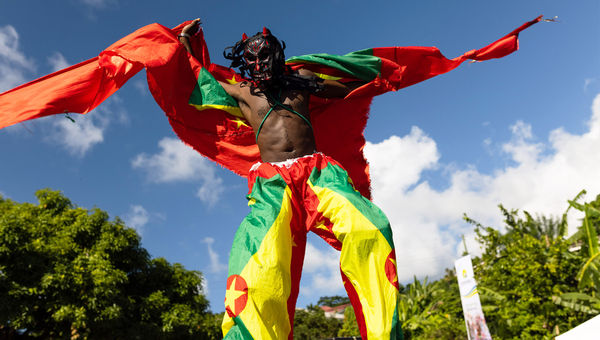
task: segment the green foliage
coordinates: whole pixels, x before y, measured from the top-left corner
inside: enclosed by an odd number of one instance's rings
[[[219,340],[223,339],[222,330],[221,326],[224,316],[224,312],[214,314],[207,314],[203,319],[200,325],[200,328],[205,335],[204,339]]]
[[[456,277],[452,271],[447,271],[445,277],[432,283],[425,278],[422,282],[414,278],[413,283],[407,285],[400,297],[398,311],[405,339],[449,339],[466,338],[459,293]]]
[[[344,320],[341,328],[338,332],[338,337],[360,337],[360,332],[354,311],[353,307],[347,307],[344,312]]]
[[[564,237],[566,222],[566,214],[559,220],[544,218],[533,218],[528,212],[523,219],[516,210],[509,211],[500,205],[501,211],[505,218],[505,233],[501,232],[495,228],[486,227],[466,217],[465,219],[475,225],[478,239],[485,249],[481,257],[474,259],[475,272],[488,326],[494,339],[549,338],[561,331],[569,330],[586,319],[586,314],[555,304],[556,297],[569,291],[577,285],[576,276],[583,259],[568,252],[570,244]]]
[[[199,326],[206,322],[208,303],[200,291],[202,277],[199,272],[186,270],[179,264],[171,264],[162,258],[152,259],[140,244],[140,239],[134,230],[126,227],[121,220],[110,221],[107,213],[99,209],[88,210],[74,206],[69,200],[57,191],[41,190],[36,193],[39,204],[17,203],[0,197],[0,302],[0,333],[10,333],[18,329],[26,330],[26,335],[45,338],[83,337],[104,338],[208,338]]]
[[[187,270],[178,264],[171,264],[162,258],[152,259],[140,245],[139,236],[117,219],[111,223],[106,213],[98,209],[88,210],[76,207],[59,192],[43,190],[36,193],[40,204],[18,203],[0,198],[0,336],[14,336],[17,329],[26,329],[26,335],[47,338],[174,338],[221,339],[221,315],[209,314],[207,301],[200,293],[201,273]],[[491,228],[465,217],[473,225],[484,253],[473,261],[482,305],[493,339],[527,339],[550,338],[574,327],[600,311],[600,248],[597,237],[600,232],[600,195],[590,203],[578,203],[583,192],[569,202],[569,209],[558,219],[500,208],[505,224],[503,228]],[[398,311],[405,339],[466,339],[466,333],[456,276],[453,270],[447,270],[445,277],[433,282],[415,280],[401,289]],[[320,339],[338,336],[357,336],[359,332],[353,308],[346,308],[344,321],[326,317],[319,305],[336,306],[349,302],[346,296],[327,296],[319,299],[318,305],[295,311],[294,339]],[[584,217],[577,233],[566,240],[567,214],[570,208],[584,212]],[[581,245],[581,251],[568,251],[573,244]]]
[[[581,204],[577,202],[585,192],[581,192],[570,204],[569,208],[558,218],[542,216],[533,217],[529,212],[509,211],[500,205],[500,210],[504,217],[504,228],[486,227],[465,216],[467,221],[475,226],[475,231],[484,250],[481,257],[472,259],[483,310],[493,339],[549,339],[578,325],[600,311],[600,254],[597,237],[600,229],[600,195],[593,202]],[[415,280],[401,289],[398,311],[405,339],[466,339],[467,337],[456,276],[453,270],[448,270],[443,278],[433,282]],[[578,233],[566,240],[567,226],[567,213],[571,208],[585,212]],[[338,336],[355,336],[358,332],[353,311],[349,307],[345,313],[346,317]],[[581,251],[568,251],[574,243],[582,245]]]
[[[346,296],[324,296],[320,298],[319,299],[317,303],[318,306],[326,306],[333,307],[341,305],[350,303],[350,299]]]
[[[326,318],[324,313],[320,306],[310,305],[304,310],[296,310],[294,318],[294,339],[302,340],[321,339],[335,337],[343,322],[334,318]]]
[[[580,254],[582,255],[584,262],[579,271],[576,278],[579,282],[578,287],[580,291],[566,293],[555,298],[555,302],[560,305],[583,313],[597,315],[600,311],[600,252],[598,244],[598,230],[600,230],[600,194],[592,202],[581,204],[576,201],[586,192],[582,191],[575,199],[569,201],[570,206],[584,213],[581,226],[578,229],[577,233],[570,238],[571,241],[581,244]]]

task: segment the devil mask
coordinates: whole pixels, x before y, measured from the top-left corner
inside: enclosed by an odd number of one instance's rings
[[[265,37],[260,35],[250,38],[247,42],[244,51],[243,57],[246,65],[246,69],[254,81],[268,81],[272,79],[273,75],[273,61],[275,52],[273,47]]]
[[[249,37],[244,33],[242,39],[233,46],[226,48],[223,53],[225,58],[232,60],[230,67],[232,68],[239,67],[242,77],[250,76],[252,83],[256,86],[270,86],[274,83],[278,82],[284,73],[286,68],[284,55],[285,43],[277,39],[267,28],[263,28],[262,32],[258,32],[255,36]]]

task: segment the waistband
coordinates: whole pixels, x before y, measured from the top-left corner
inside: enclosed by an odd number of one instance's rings
[[[313,154],[301,156],[300,157],[288,159],[284,161],[274,162],[258,162],[254,164],[253,165],[250,170],[250,172],[257,170],[260,166],[260,165],[264,163],[268,164],[282,168],[283,167],[289,168],[295,163],[303,159],[315,157],[313,156],[318,155],[324,156],[325,155],[320,152],[314,152]]]

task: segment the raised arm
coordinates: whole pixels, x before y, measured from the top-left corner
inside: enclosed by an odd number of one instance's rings
[[[201,18],[195,19],[189,24],[184,27],[178,37],[178,38],[182,45],[183,45],[190,55],[195,56],[191,47],[190,40],[197,32],[201,23]],[[227,82],[218,81],[220,85],[224,88],[226,92],[236,100],[240,101],[239,86],[234,85],[226,83]]]
[[[201,22],[200,18],[196,18],[198,19],[195,19],[189,24],[185,26],[184,27],[178,37],[179,40],[190,54],[191,55],[195,57],[192,50],[190,42],[191,37],[198,31],[199,26]]]
[[[360,81],[348,82],[344,83],[334,80],[322,79],[318,79],[323,86],[322,90],[313,94],[316,96],[324,98],[343,98],[355,89],[365,84],[367,82]],[[299,75],[317,77],[312,71],[305,69],[299,69],[298,71]]]

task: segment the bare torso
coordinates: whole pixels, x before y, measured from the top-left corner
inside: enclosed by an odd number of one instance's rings
[[[256,133],[265,116],[272,108],[271,112],[262,125],[257,141],[262,160],[268,162],[276,162],[311,154],[315,151],[315,142],[312,129],[300,116],[276,104],[275,99],[310,120],[309,105],[310,94],[306,91],[288,90],[277,91],[276,93],[269,92],[267,96],[265,91],[251,87],[249,83],[245,82],[234,85],[225,86],[225,88],[238,102],[243,115],[248,121]]]
[[[264,117],[272,109],[269,115],[264,122],[258,136],[257,141],[262,160],[266,162],[277,162],[312,154],[316,149],[314,136],[311,126],[295,113],[276,104],[273,99],[277,100],[284,105],[310,120],[309,105],[310,96],[315,95],[326,98],[340,98],[344,97],[353,90],[365,83],[360,81],[345,83],[332,80],[321,80],[322,88],[316,95],[305,91],[284,89],[275,93],[266,89],[253,88],[248,81],[232,84],[220,82],[227,93],[237,100],[242,113],[256,133],[259,129]],[[194,55],[189,41],[190,34],[195,34],[201,19],[195,19],[183,28],[182,33],[178,38],[188,52]],[[305,69],[298,69],[296,73],[302,76],[315,77],[314,73]]]
[[[296,114],[276,104],[274,99],[310,120],[309,103],[311,95],[327,98],[341,98],[364,83],[359,81],[348,83],[342,83],[330,80],[322,80],[322,91],[312,94],[307,91],[293,90],[277,90],[273,91],[258,89],[251,86],[249,82],[242,82],[234,85],[220,82],[223,87],[233,98],[237,100],[243,115],[248,121],[256,133],[266,114],[273,107],[272,111],[264,122],[259,134],[257,141],[262,160],[266,162],[278,162],[314,153],[316,149],[314,136],[311,126]],[[298,69],[298,74],[302,76],[314,77],[314,73],[305,69]]]

